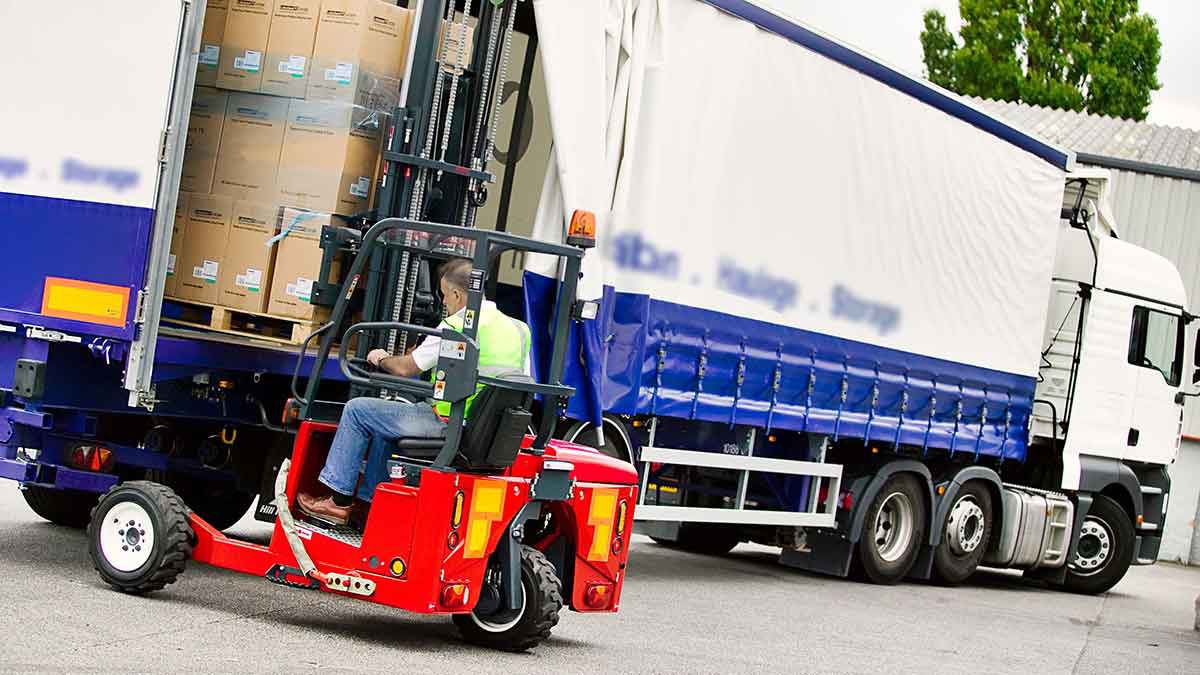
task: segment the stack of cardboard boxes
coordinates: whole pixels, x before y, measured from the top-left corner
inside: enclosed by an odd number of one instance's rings
[[[170,297],[304,320],[317,318],[309,299],[321,260],[320,233],[332,214],[350,215],[368,209],[386,116],[396,103],[406,61],[412,13],[384,0],[209,0],[194,94],[166,290]]]

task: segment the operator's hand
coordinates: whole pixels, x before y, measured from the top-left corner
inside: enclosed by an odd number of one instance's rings
[[[369,352],[366,358],[369,363],[379,369],[381,361],[392,355],[387,350],[378,348]]]

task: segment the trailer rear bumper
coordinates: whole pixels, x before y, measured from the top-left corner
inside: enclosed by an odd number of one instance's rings
[[[14,459],[0,459],[0,478],[14,480],[24,484],[35,484],[43,487],[100,493],[107,490],[118,482],[119,478],[115,475],[76,470],[62,466]]]

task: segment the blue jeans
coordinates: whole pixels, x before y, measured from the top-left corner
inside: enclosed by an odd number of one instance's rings
[[[435,413],[429,403],[413,403],[363,397],[350,400],[345,407],[325,464],[318,478],[324,485],[343,495],[354,495],[360,471],[364,474],[364,479],[357,492],[357,498],[370,502],[377,485],[388,480],[387,462],[391,453],[390,442],[402,437],[420,437],[431,438],[444,437],[446,425]]]

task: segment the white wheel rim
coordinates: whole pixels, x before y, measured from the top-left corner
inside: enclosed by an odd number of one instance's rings
[[[877,552],[883,561],[889,563],[895,562],[905,555],[909,547],[914,532],[914,508],[907,495],[899,491],[889,494],[881,505],[876,518],[874,537]]]
[[[125,501],[114,505],[105,515],[99,529],[99,547],[106,562],[116,570],[122,572],[133,572],[145,565],[153,553],[155,535],[152,522],[146,510],[140,505],[130,501]]]
[[[471,613],[471,617],[474,623],[480,628],[485,631],[493,633],[502,633],[516,626],[522,618],[526,610],[526,596],[524,592],[524,585],[523,583],[519,585],[521,595],[520,606],[518,610],[509,621],[501,623],[495,623],[481,618],[474,612]]]
[[[1075,558],[1072,568],[1078,576],[1090,576],[1095,574],[1105,567],[1112,553],[1113,547],[1113,536],[1108,525],[1104,520],[1092,516],[1088,516],[1081,530]]]
[[[946,529],[946,535],[952,550],[959,555],[965,555],[974,552],[982,542],[984,527],[984,513],[972,497],[965,497],[956,502],[948,518]]]

